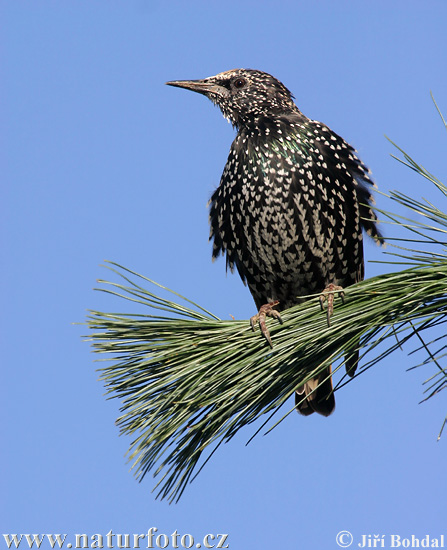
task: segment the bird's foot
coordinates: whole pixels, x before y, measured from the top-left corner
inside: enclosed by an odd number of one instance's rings
[[[333,312],[333,308],[334,298],[335,293],[339,293],[338,294],[344,304],[344,293],[342,287],[331,283],[326,287],[322,293],[319,298],[320,302],[321,310],[324,311],[324,303],[327,299],[327,320],[328,328],[330,325],[330,318]]]
[[[274,301],[264,305],[260,308],[258,313],[250,318],[250,323],[253,331],[255,331],[256,324],[260,324],[259,325],[261,332],[266,339],[269,344],[272,349],[273,345],[271,340],[269,331],[266,325],[266,317],[272,317],[278,320],[282,325],[283,322],[280,314],[278,310],[273,309],[280,301]]]

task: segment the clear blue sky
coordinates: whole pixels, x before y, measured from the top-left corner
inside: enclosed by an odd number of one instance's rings
[[[154,500],[151,476],[138,485],[123,458],[131,439],[120,438],[115,424],[120,403],[106,400],[89,345],[80,339],[86,328],[71,324],[84,321],[87,308],[112,311],[123,309],[117,300],[93,291],[96,279],[109,276],[100,265],[104,259],[114,260],[190,297],[221,317],[247,318],[255,312],[252,298],[237,276],[225,275],[225,261],[211,262],[206,204],[219,179],[235,131],[203,96],[164,86],[167,80],[205,77],[236,67],[257,68],[274,74],[295,94],[297,104],[307,116],[323,121],[357,148],[382,191],[396,190],[440,201],[428,184],[389,156],[393,151],[386,134],[442,180],[446,181],[446,135],[429,95],[430,89],[447,116],[447,5],[445,1],[339,2],[188,1],[184,2],[92,0],[1,0],[1,104],[3,164],[2,253],[2,434],[1,473],[4,510],[0,514],[1,533],[95,533],[143,533],[153,525],[162,533],[229,533],[230,549],[336,549],[335,535],[349,529],[359,542],[361,534],[438,535],[445,530],[446,491],[445,470],[447,435],[437,444],[436,437],[445,414],[445,395],[420,406],[424,382],[434,368],[405,372],[418,359],[398,352],[337,393],[337,410],[331,418],[291,416],[268,436],[258,437],[246,448],[251,428],[220,449],[176,506]],[[378,264],[367,264],[367,277],[393,268]],[[367,259],[379,260],[382,252],[367,244]],[[386,199],[378,197],[380,207],[392,207]]]

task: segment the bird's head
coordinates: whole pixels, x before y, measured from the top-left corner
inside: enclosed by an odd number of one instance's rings
[[[166,84],[191,90],[205,95],[214,103],[219,106],[223,114],[234,126],[239,127],[248,124],[261,116],[275,115],[295,109],[292,94],[283,84],[271,75],[257,70],[245,69],[234,69],[200,80],[171,81]]]

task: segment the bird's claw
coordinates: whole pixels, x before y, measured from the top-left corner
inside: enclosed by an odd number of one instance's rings
[[[330,318],[333,312],[333,308],[334,298],[335,293],[339,293],[338,294],[344,304],[344,293],[342,287],[331,283],[324,290],[320,296],[319,300],[320,302],[321,310],[324,311],[324,303],[327,299],[327,323],[330,328]]]
[[[278,320],[282,325],[283,321],[280,314],[277,310],[273,309],[280,301],[274,301],[264,305],[260,308],[258,313],[250,318],[250,324],[254,332],[257,324],[259,325],[261,332],[266,339],[271,348],[273,348],[273,343],[272,343],[269,331],[266,325],[266,317],[272,317]]]

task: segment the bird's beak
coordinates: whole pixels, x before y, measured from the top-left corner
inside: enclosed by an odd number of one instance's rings
[[[221,95],[222,87],[213,82],[205,80],[185,80],[183,81],[172,81],[166,82],[167,85],[186,89],[203,94],[216,94]]]

